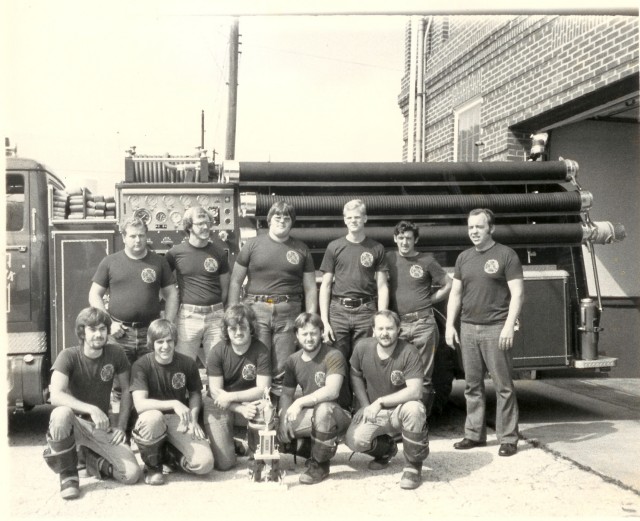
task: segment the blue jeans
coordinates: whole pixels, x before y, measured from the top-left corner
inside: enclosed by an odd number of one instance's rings
[[[324,432],[332,432],[338,437],[342,436],[347,430],[351,421],[351,415],[347,411],[343,409],[335,402],[323,402],[312,408],[304,408],[300,413],[294,422],[291,423],[294,433],[294,438],[307,438],[311,437],[312,427],[312,420],[315,420],[316,428]]]
[[[160,439],[166,432],[167,442],[174,446],[185,458],[184,469],[191,473],[201,475],[209,473],[213,468],[213,456],[207,440],[200,440],[196,438],[189,432],[179,432],[177,428],[181,422],[177,414],[164,414],[158,410],[149,410],[139,414],[135,427],[136,435],[149,442]]]
[[[122,325],[121,327],[124,334],[118,338],[113,338],[114,341],[123,347],[130,364],[133,364],[135,361],[151,351],[152,350],[147,349],[147,335],[148,327],[130,327]],[[113,319],[115,323],[118,320]]]
[[[112,433],[104,430],[97,429],[91,421],[78,417],[71,408],[64,406],[58,406],[51,413],[49,424],[49,435],[52,441],[62,441],[73,434],[77,446],[85,446],[106,459],[113,466],[113,477],[118,481],[125,484],[133,484],[138,481],[142,473],[135,456],[129,446],[123,443],[116,445],[110,443]]]
[[[434,361],[435,351],[439,338],[439,334],[436,322],[433,314],[411,322],[407,321],[401,321],[400,337],[413,345],[418,349],[424,368],[424,390],[430,392],[432,388],[432,378],[434,366]]]
[[[206,367],[206,357],[213,346],[222,340],[222,333],[224,310],[222,304],[214,306],[194,306],[181,304],[176,320],[176,325],[178,332],[178,341],[176,347],[176,351],[184,354],[196,361],[199,351],[201,344],[204,352],[201,360]]]
[[[493,380],[496,392],[496,434],[499,442],[516,444],[518,440],[518,406],[512,376],[512,350],[502,350],[498,348],[500,334],[505,324],[489,325],[476,325],[462,322],[460,339],[465,379],[465,393],[467,412],[465,424],[465,437],[475,441],[486,441],[486,403],[484,378],[488,372]]]
[[[271,353],[272,373],[272,393],[279,396],[281,394],[282,382],[284,375],[284,365],[287,359],[296,349],[295,320],[301,311],[302,305],[301,301],[291,301],[274,304],[246,299],[244,303],[251,306],[256,316],[256,322],[255,326],[257,338],[269,348]]]
[[[375,301],[368,302],[357,307],[351,308],[344,307],[337,299],[332,299],[330,304],[329,315],[329,321],[335,337],[335,341],[333,347],[340,350],[345,357],[347,361],[349,361],[355,345],[360,339],[371,336],[372,331],[371,324],[371,319],[377,309]]]

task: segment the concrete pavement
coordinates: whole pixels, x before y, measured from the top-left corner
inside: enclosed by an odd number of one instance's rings
[[[570,461],[610,482],[629,489],[640,495],[640,379],[622,379],[601,377],[585,379],[577,378],[548,378],[540,380],[517,380],[516,384],[520,414],[520,429],[522,440]],[[451,400],[457,407],[464,408],[464,381],[455,381]],[[489,384],[487,388],[488,402],[488,419],[493,424],[495,403],[493,387]]]

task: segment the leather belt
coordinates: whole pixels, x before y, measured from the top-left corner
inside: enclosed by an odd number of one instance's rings
[[[256,302],[262,302],[270,304],[274,304],[283,303],[287,302],[301,299],[301,295],[265,295],[247,294],[245,297]]]
[[[338,301],[342,306],[349,308],[355,308],[367,303],[374,301],[374,297],[350,298],[334,297],[334,300]]]
[[[129,322],[118,319],[112,316],[112,320],[116,322],[120,323],[126,327],[133,328],[144,328],[149,326],[150,322]]]
[[[433,316],[433,308],[426,308],[428,309],[421,310],[414,312],[404,314],[400,316],[401,321],[408,322],[414,322],[421,319],[429,316]]]
[[[194,305],[183,303],[179,306],[184,309],[188,311],[199,313],[207,313],[223,309],[223,305],[221,302],[216,304],[200,306],[202,305]]]

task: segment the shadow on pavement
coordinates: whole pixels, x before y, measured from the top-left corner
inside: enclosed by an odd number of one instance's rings
[[[530,428],[521,429],[521,435],[529,441],[541,440],[545,443],[553,443],[559,441],[566,443],[579,443],[604,437],[612,434],[618,432],[613,423],[600,421],[586,423],[582,422],[578,423],[569,423],[542,425]]]

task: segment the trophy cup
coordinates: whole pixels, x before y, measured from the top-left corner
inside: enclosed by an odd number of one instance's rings
[[[276,428],[276,409],[273,405],[270,398],[270,388],[265,388],[262,399],[259,400],[257,418],[249,422],[248,428],[254,430],[254,436],[257,431],[258,437],[254,457],[254,466],[250,474],[250,479],[255,482],[273,482],[282,483],[284,474],[279,468],[280,454],[278,450],[276,438],[277,433]]]

